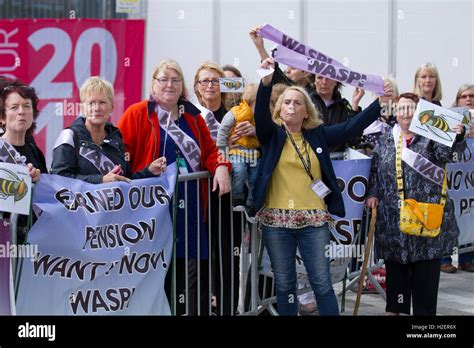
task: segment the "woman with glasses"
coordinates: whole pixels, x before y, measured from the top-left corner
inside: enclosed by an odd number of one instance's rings
[[[236,312],[238,303],[239,275],[239,253],[235,253],[234,249],[241,246],[241,224],[242,216],[240,212],[231,212],[232,207],[230,195],[226,195],[220,198],[215,194],[211,194],[211,235],[213,242],[212,264],[213,268],[213,294],[216,299],[216,310],[219,314],[232,315]],[[228,111],[233,104],[238,104],[237,97],[232,94],[220,93],[219,78],[225,77],[224,71],[216,63],[207,61],[203,63],[197,70],[194,79],[194,91],[198,102],[196,106],[201,110],[201,115],[205,120],[212,137],[216,141],[220,124]],[[229,138],[228,142],[229,148],[243,136],[255,136],[255,127],[248,121],[243,121],[237,126],[235,132]],[[234,287],[229,286],[233,280]],[[221,236],[218,231],[222,231]]]
[[[166,159],[162,157],[149,162],[149,165],[132,175],[125,158],[125,148],[120,130],[108,122],[114,107],[113,97],[114,93],[113,86],[107,81],[95,76],[86,80],[80,89],[81,106],[83,117],[77,118],[71,126],[61,132],[54,147],[51,173],[81,180],[94,184],[105,183],[117,181],[130,181],[129,177],[135,179],[160,175],[166,168]]]
[[[212,190],[222,195],[230,191],[230,164],[219,159],[218,151],[204,120],[200,115],[200,110],[187,100],[187,92],[181,67],[173,59],[165,59],[154,69],[151,81],[150,99],[131,105],[125,112],[119,122],[131,166],[133,172],[142,170],[152,160],[164,156],[168,163],[176,163],[180,174],[190,173],[207,170],[213,174]],[[168,296],[173,295],[176,302],[176,315],[190,315],[207,314],[210,303],[208,284],[209,284],[208,263],[208,242],[205,225],[208,193],[208,180],[194,181],[182,182],[178,185],[176,195],[180,206],[176,210],[176,278],[175,293],[171,294],[174,272],[168,272],[166,282]],[[198,275],[201,286],[199,299],[197,285]],[[170,206],[171,213],[174,207]]]
[[[412,306],[414,315],[436,315],[441,260],[443,256],[451,252],[457,245],[459,230],[455,221],[453,201],[442,192],[446,190],[446,180],[443,184],[444,169],[446,164],[453,161],[454,153],[464,151],[466,144],[464,140],[464,127],[461,123],[452,127],[457,134],[453,146],[449,147],[414,133],[410,129],[419,98],[415,93],[402,93],[397,99],[396,119],[397,123],[390,132],[385,133],[373,153],[368,189],[368,197],[366,202],[369,208],[377,208],[377,220],[374,245],[375,259],[383,259],[386,267],[386,315],[410,314]],[[421,202],[443,205],[442,222],[439,235],[435,237],[410,235],[402,232],[400,226],[400,207],[399,202],[403,199],[411,199]],[[427,171],[420,170],[410,158],[430,165],[432,171],[438,173],[434,176],[426,175]]]
[[[470,109],[474,109],[474,84],[463,84],[459,89],[457,93],[456,98],[453,104],[453,107],[466,107]],[[466,136],[474,138],[474,119],[471,112],[471,120],[470,130]]]
[[[452,263],[451,255],[442,259],[441,266],[441,271],[447,273],[455,273],[458,269],[464,271],[470,272],[474,272],[474,252],[469,252],[465,253],[460,253],[458,257],[458,265],[457,269]],[[459,88],[454,102],[452,107],[466,107],[470,109],[474,109],[474,84],[464,84]],[[473,125],[474,119],[471,118],[470,130],[467,132],[466,137],[470,138],[474,138],[474,127]]]

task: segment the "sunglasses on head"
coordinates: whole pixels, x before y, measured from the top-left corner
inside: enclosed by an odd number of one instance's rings
[[[6,91],[22,89],[29,91],[33,91],[34,89],[33,87],[26,85],[8,85],[3,88],[4,93]]]

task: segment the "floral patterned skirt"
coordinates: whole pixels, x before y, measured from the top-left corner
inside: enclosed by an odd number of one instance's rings
[[[318,209],[314,210],[297,210],[287,209],[267,208],[263,208],[256,214],[257,221],[261,224],[270,227],[276,227],[296,229],[300,229],[309,226],[320,227],[327,223],[328,223],[330,229],[334,228],[334,220],[327,211]]]

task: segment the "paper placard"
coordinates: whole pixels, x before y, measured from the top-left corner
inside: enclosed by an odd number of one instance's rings
[[[422,99],[420,99],[416,109],[409,129],[410,131],[450,147],[452,147],[457,134],[451,129],[457,124],[462,123],[464,116],[460,114],[428,102]]]
[[[116,12],[119,13],[137,13],[139,12],[140,4],[140,0],[117,0],[116,3]]]
[[[244,88],[244,79],[242,78],[219,78],[220,86],[220,91],[223,93],[242,93]]]
[[[31,194],[32,187],[31,178],[28,173],[28,168],[21,165],[0,162],[0,211],[15,213],[19,214],[28,215],[30,210]]]

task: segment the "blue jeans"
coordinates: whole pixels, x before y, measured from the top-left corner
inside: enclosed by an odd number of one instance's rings
[[[297,277],[296,272],[296,251],[298,247],[307,272],[309,281],[316,298],[317,305],[320,315],[339,315],[338,302],[332,286],[329,264],[330,259],[325,256],[325,248],[330,242],[330,233],[327,224],[321,227],[310,226],[299,229],[279,228],[262,226],[263,240],[269,255],[275,279],[278,310],[280,315],[297,315],[298,307],[296,292]]]
[[[254,203],[253,198],[254,185],[256,180],[257,174],[257,167],[258,162],[256,159],[252,161],[248,160],[247,162],[242,156],[231,155],[229,159],[232,165],[232,193],[233,199],[245,199],[245,182],[248,180],[249,189],[246,204],[247,207],[252,207]]]

